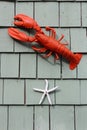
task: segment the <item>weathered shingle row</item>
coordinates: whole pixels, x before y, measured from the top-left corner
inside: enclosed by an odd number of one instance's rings
[[[24,2],[57,2],[58,1],[58,2],[81,2],[82,1],[82,2],[86,2],[87,0],[16,0],[16,1],[23,2],[24,1]],[[15,0],[14,0],[15,1]]]
[[[6,104],[10,105],[14,104],[16,105],[20,104],[25,105],[38,105],[42,95],[42,93],[35,92],[33,89],[34,88],[43,89],[44,91],[45,87],[45,81],[43,80],[34,80],[26,79],[28,80],[18,79],[1,79],[0,82],[0,104],[2,104],[6,105]],[[55,105],[58,104],[67,104],[78,105],[87,104],[87,81],[85,80],[53,80],[48,80],[49,82],[49,89],[50,89],[56,86],[59,86],[58,90],[55,92],[50,94],[51,99],[53,104]],[[44,104],[49,104],[49,103],[46,97],[43,103]]]
[[[45,26],[49,25],[50,26],[70,27],[87,27],[87,16],[85,12],[86,12],[87,4],[87,2],[81,2],[83,3],[77,2],[37,2],[33,3],[33,1],[31,2],[17,2],[15,7],[15,5],[14,2],[2,2],[1,0],[0,5],[0,12],[3,12],[4,10],[4,15],[1,15],[0,18],[0,26],[12,26],[13,24],[13,19],[14,15],[19,13],[23,13],[30,16],[35,18],[35,19],[39,24],[41,26]],[[7,14],[8,11],[8,16]],[[42,9],[43,7],[43,11]]]
[[[39,53],[38,57],[36,54],[22,54],[6,53],[8,54],[2,53],[0,56],[0,77],[3,78],[32,78],[32,79],[36,78],[40,78],[45,79],[43,78],[59,79],[63,78],[64,79],[82,79],[87,78],[87,69],[86,71],[87,57],[86,59],[87,55],[85,54],[84,54],[82,59],[77,69],[71,70],[69,68],[69,63],[64,62],[66,61],[61,61],[59,60],[55,62],[54,61],[54,57],[51,56],[51,57],[47,59],[43,59],[41,55]],[[67,72],[67,76],[66,74]]]
[[[7,129],[12,130],[13,128],[13,130],[17,129],[22,130],[26,129],[26,130],[30,128],[31,129],[32,129],[38,130],[39,127],[41,130],[45,130],[45,129],[49,130],[49,128],[50,126],[52,130],[60,129],[64,129],[66,128],[67,130],[72,129],[70,130],[75,130],[75,127],[78,130],[85,129],[87,126],[87,107],[85,106],[74,106],[76,107],[70,106],[58,106],[52,107],[46,106],[40,107],[42,106],[34,106],[36,107],[30,106],[32,107],[24,106],[5,106],[0,106],[0,122],[2,122],[0,126],[0,129],[7,130]],[[44,127],[41,126],[45,125],[44,126]]]

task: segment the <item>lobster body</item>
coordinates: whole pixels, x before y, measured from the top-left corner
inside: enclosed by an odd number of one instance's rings
[[[56,54],[60,55],[66,59],[70,64],[70,66],[69,66],[72,71],[74,68],[76,68],[76,67],[79,63],[81,59],[82,55],[83,54],[75,54],[71,51],[63,44],[61,44],[60,40],[57,40],[52,37],[50,37],[44,34],[39,34],[37,33],[35,37],[36,37],[36,38],[39,43],[50,51],[54,52],[52,53],[58,53]]]
[[[37,40],[38,43],[39,41],[39,45],[40,44],[49,50],[53,52],[55,52],[57,49],[58,45],[58,41],[55,39],[44,34],[38,33],[35,35],[35,37]]]
[[[67,43],[63,43],[62,40],[64,37],[64,35],[62,35],[57,41],[56,38],[56,33],[54,29],[49,27],[46,27],[46,31],[50,31],[51,34],[48,36],[45,34],[35,20],[23,14],[19,14],[14,17],[15,21],[16,20],[14,23],[16,26],[21,27],[19,26],[29,29],[33,29],[37,32],[36,33],[34,37],[29,36],[22,32],[14,28],[9,28],[8,31],[9,35],[13,38],[20,41],[25,42],[32,42],[34,41],[38,43],[44,47],[40,48],[35,47],[37,46],[32,46],[32,49],[38,52],[48,52],[44,57],[46,58],[52,55],[53,52],[55,56],[56,61],[57,60],[59,59],[59,55],[61,55],[63,57],[68,61],[70,65],[69,66],[72,71],[75,67],[76,68],[80,61],[82,56],[82,54],[75,54],[64,45],[67,45]]]

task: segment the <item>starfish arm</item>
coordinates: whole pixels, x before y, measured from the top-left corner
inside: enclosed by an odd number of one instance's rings
[[[45,79],[46,84],[45,88],[46,92],[48,88],[48,80]]]
[[[48,93],[55,91],[58,87],[59,86],[57,86],[53,88],[48,90]]]
[[[40,92],[44,92],[44,90],[35,88],[32,89],[35,91]]]
[[[39,102],[40,105],[44,99],[45,95],[45,94],[44,92]]]
[[[47,97],[50,104],[51,106],[52,104],[49,94],[47,92]]]

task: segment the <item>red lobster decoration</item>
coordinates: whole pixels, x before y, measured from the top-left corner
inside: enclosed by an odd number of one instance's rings
[[[23,27],[29,29],[33,29],[37,32],[36,33],[34,37],[29,36],[22,32],[17,30],[18,29],[13,28],[9,28],[8,31],[9,35],[13,38],[20,41],[25,42],[33,42],[33,41],[37,42],[44,47],[40,48],[35,47],[37,46],[32,46],[32,49],[38,52],[44,52],[48,51],[48,52],[44,57],[46,58],[52,55],[53,52],[55,55],[55,59],[57,60],[59,59],[59,55],[60,55],[66,59],[70,64],[69,65],[69,66],[72,71],[75,67],[76,68],[80,61],[82,57],[82,54],[75,54],[71,51],[65,46],[68,43],[62,43],[62,38],[63,40],[64,36],[63,34],[57,41],[55,37],[56,37],[56,33],[54,29],[49,27],[46,27],[47,32],[48,31],[52,31],[51,32],[50,36],[48,36],[45,34],[44,33],[40,27],[35,20],[30,17],[27,16],[23,14],[19,14],[14,17],[15,21],[14,23],[16,26]]]

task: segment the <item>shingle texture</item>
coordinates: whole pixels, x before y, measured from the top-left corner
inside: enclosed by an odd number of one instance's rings
[[[87,130],[87,0],[1,0],[0,3],[0,130],[59,130]],[[62,57],[57,61],[55,61],[53,55],[47,59],[45,59],[41,56],[45,54],[39,54],[31,49],[31,43],[23,43],[13,40],[8,34],[8,27],[15,27],[13,22],[15,14],[22,14],[20,13],[28,15],[36,20],[46,34],[49,35],[49,32],[45,31],[45,26],[49,26],[55,29],[57,34],[57,40],[63,33],[65,36],[63,42],[68,41],[68,48],[75,53],[82,53],[83,55],[82,59],[80,63],[77,68],[73,70],[74,71],[69,70],[69,65]],[[45,79],[47,79],[49,83],[49,89],[59,85],[59,89],[53,93],[50,94],[50,96],[53,106],[49,106],[49,101],[45,98],[42,105],[38,105],[42,95],[43,94],[33,91],[33,88],[37,88],[44,89],[45,87]],[[25,28],[24,32],[29,35],[33,35],[31,30],[26,31]]]

